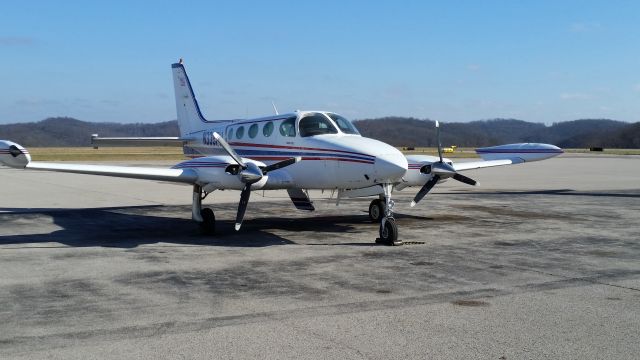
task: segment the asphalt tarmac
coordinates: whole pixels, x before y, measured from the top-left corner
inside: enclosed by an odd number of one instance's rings
[[[370,223],[366,212],[370,199],[343,200],[337,208],[329,193],[315,192],[317,212],[297,211],[282,192],[253,194],[242,229],[235,233],[233,225],[239,192],[214,192],[204,203],[214,209],[218,222],[218,235],[204,238],[190,219],[190,187],[166,183],[0,168],[0,359],[182,358],[331,359],[357,358],[512,359],[637,359],[640,349],[640,156],[564,155],[544,162],[464,172],[482,184],[476,188],[450,181],[437,187],[415,209],[407,206],[417,189],[407,189],[395,194],[399,238],[416,244],[397,247],[376,245],[377,225]]]

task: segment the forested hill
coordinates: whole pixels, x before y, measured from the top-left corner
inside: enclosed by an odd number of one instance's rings
[[[98,123],[81,121],[73,118],[61,117],[55,117],[32,123],[20,123],[4,125],[0,125],[0,139],[13,141],[27,147],[39,146],[46,147],[89,146],[91,134],[97,133],[101,136],[125,137],[130,136],[179,136],[177,121],[171,121],[156,123],[135,123],[131,124],[113,123]]]
[[[470,147],[485,146],[518,142],[541,142],[554,144],[566,148],[582,148],[598,146],[613,148],[640,148],[640,122],[632,124],[604,119],[586,119],[556,123],[551,126],[512,119],[496,119],[462,123],[441,123],[441,132],[443,145],[453,145]],[[71,118],[51,118],[38,122],[0,125],[0,138],[14,141],[28,147],[39,146],[89,146],[91,134],[97,133],[101,136],[178,136],[177,121],[171,121],[156,123],[139,123],[131,124],[86,122]],[[363,136],[372,137],[397,146],[435,146],[435,130],[433,121],[398,117],[385,117],[385,118],[361,120],[354,122]]]
[[[500,144],[523,142],[540,142],[554,144],[561,147],[572,148],[583,148],[596,146],[624,148],[640,148],[640,123],[631,124],[618,121],[603,119],[585,119],[556,123],[550,126],[513,119],[494,119],[461,123],[441,123],[441,135],[443,145],[453,145],[469,147],[488,146]],[[434,121],[411,118],[387,117],[385,118],[361,120],[354,122],[363,136],[372,137],[397,146],[436,146]]]

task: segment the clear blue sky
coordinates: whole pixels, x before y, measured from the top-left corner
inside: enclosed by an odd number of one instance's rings
[[[505,117],[548,123],[583,118],[611,118],[626,121],[640,121],[640,1],[396,1],[383,4],[373,1],[119,1],[22,1],[5,1],[0,14],[0,123],[36,121],[52,116],[70,116],[89,121],[154,122],[176,118],[170,64],[182,56],[206,117],[214,119],[269,115],[272,99],[282,112],[298,109],[332,110],[354,119],[395,115],[437,119],[450,122]]]

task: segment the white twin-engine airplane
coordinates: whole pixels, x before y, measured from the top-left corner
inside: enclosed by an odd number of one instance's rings
[[[185,155],[192,159],[181,162],[169,169],[156,168],[33,162],[26,148],[10,141],[0,141],[0,162],[9,167],[176,182],[193,185],[192,218],[200,224],[205,233],[213,233],[215,229],[215,216],[211,208],[202,208],[202,199],[215,190],[235,189],[241,191],[235,226],[236,231],[240,229],[252,190],[275,190],[286,189],[295,207],[299,209],[313,211],[314,207],[306,191],[312,189],[337,190],[339,198],[378,196],[369,206],[369,215],[372,221],[380,223],[378,243],[399,244],[397,227],[393,215],[392,191],[412,187],[421,187],[410,205],[415,206],[436,184],[451,178],[470,185],[477,185],[476,181],[459,173],[467,170],[542,160],[561,154],[563,150],[553,145],[530,143],[514,144],[476,149],[484,161],[454,163],[443,157],[438,131],[438,157],[423,155],[404,155],[396,148],[380,141],[363,137],[349,120],[335,113],[323,111],[304,111],[246,120],[207,121],[202,115],[184,67],[181,61],[172,65],[180,137],[168,139],[182,143]],[[118,139],[125,141],[145,140],[137,138]]]

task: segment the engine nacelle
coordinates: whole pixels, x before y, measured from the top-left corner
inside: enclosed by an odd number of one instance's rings
[[[406,156],[408,163],[408,169],[403,178],[403,182],[396,188],[400,189],[411,186],[422,186],[433,176],[430,170],[431,164],[439,161],[439,157],[426,155],[408,155]],[[443,158],[444,162],[451,164],[451,159]],[[439,182],[445,181],[444,179]]]
[[[241,190],[245,185],[241,178],[239,165],[228,155],[217,155],[197,158],[182,162],[172,167],[178,169],[184,169],[188,168],[196,171],[198,175],[198,183],[205,185],[206,189],[230,189]],[[264,174],[260,180],[252,184],[251,189],[254,190],[262,189],[267,183],[270,177]],[[243,158],[244,163],[252,163],[261,168],[266,166],[264,163],[249,159]]]

